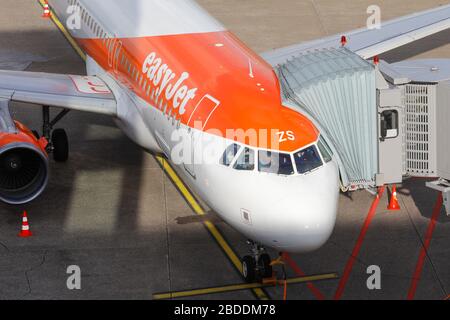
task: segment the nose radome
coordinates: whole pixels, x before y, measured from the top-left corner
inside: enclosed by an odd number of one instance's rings
[[[285,230],[284,237],[279,241],[279,246],[283,248],[283,251],[296,252],[306,252],[313,251],[324,245],[331,235],[335,225],[337,209],[337,196],[338,190],[330,193],[311,194],[307,197],[303,197],[298,203],[294,212],[292,209],[285,208],[287,213],[282,215],[284,216],[281,228]]]
[[[272,220],[273,223],[270,228],[272,237],[271,242],[273,247],[280,251],[297,252],[308,252],[316,250],[325,244],[333,232],[336,220],[339,192],[338,177],[332,166],[328,170],[324,170],[308,177],[299,177],[299,182],[295,188],[290,188],[281,199],[283,200],[274,205],[272,209],[277,211],[277,219]]]

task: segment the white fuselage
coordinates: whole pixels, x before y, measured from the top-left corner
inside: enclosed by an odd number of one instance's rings
[[[258,165],[252,170],[240,171],[233,168],[234,159],[230,166],[223,166],[219,161],[226,146],[230,145],[233,141],[180,122],[161,108],[142,98],[114,72],[114,53],[111,70],[107,70],[100,62],[89,56],[87,60],[87,74],[100,76],[109,86],[117,100],[118,110],[117,125],[136,143],[150,152],[165,154],[190,188],[202,198],[209,207],[223,218],[227,223],[253,241],[282,251],[297,252],[307,252],[321,247],[329,238],[334,228],[338,204],[339,184],[338,166],[334,160],[327,162],[322,158],[323,165],[305,174],[282,175],[258,171]],[[104,1],[94,0],[88,1],[54,0],[49,2],[62,21],[66,21],[70,16],[67,10],[69,4],[76,2],[81,3],[91,16],[101,21],[103,29],[112,36],[119,38],[142,37],[153,37],[181,33],[215,32],[223,30],[222,26],[191,1],[159,1],[147,0],[125,1]],[[180,145],[180,140],[173,139],[181,135],[191,142],[184,147],[183,153],[189,154],[188,159],[193,159],[205,149],[212,150],[209,156],[216,161],[192,163],[188,161],[179,161],[174,158]],[[96,37],[89,28],[83,22],[80,29],[70,31],[77,40]],[[122,16],[129,11],[136,11],[134,20],[126,19]],[[257,153],[258,147],[252,147]],[[235,142],[245,148],[244,144]],[[179,56],[182,64],[183,56]]]

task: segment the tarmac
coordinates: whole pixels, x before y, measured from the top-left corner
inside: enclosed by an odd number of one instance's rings
[[[153,299],[155,294],[243,284],[243,280],[228,251],[216,241],[217,235],[204,225],[212,225],[238,258],[249,253],[245,238],[205,208],[206,216],[198,216],[157,160],[132,143],[107,117],[77,112],[72,112],[57,125],[67,130],[70,141],[70,160],[63,164],[52,162],[49,187],[40,198],[24,206],[0,205],[0,299]],[[417,285],[411,298],[444,300],[450,293],[450,218],[441,210],[428,248],[423,255],[423,268],[416,272],[419,258],[427,241],[425,236],[430,225],[437,193],[426,188],[424,179],[408,179],[398,189],[401,211],[387,211],[388,196],[385,191],[369,225],[365,219],[375,195],[362,191],[340,195],[336,228],[328,243],[319,250],[309,254],[291,255],[286,269],[289,277],[337,273],[339,278],[307,283],[288,284],[287,299],[333,299],[339,287],[344,299],[407,299],[413,285]],[[260,52],[364,26],[368,17],[366,10],[369,5],[379,4],[384,20],[446,4],[439,0],[411,0],[406,7],[404,1],[262,0],[200,0],[201,4],[254,50]],[[36,1],[3,0],[0,18],[0,63],[10,62],[30,64],[27,70],[61,73],[84,74],[85,69],[82,61],[50,20],[41,18],[42,10]],[[390,62],[406,59],[450,57],[449,32],[445,32],[382,56]],[[245,289],[215,293],[201,292],[189,299],[283,299],[283,287],[275,286],[260,291]],[[41,127],[41,108],[15,103],[13,109],[15,117],[34,130]],[[381,268],[381,290],[368,290],[368,268],[371,264]],[[81,270],[81,290],[69,290],[67,267],[77,265]],[[22,210],[27,210],[33,237],[23,239],[18,236]],[[347,279],[343,279],[350,261],[354,263]],[[278,253],[270,251],[274,258]],[[366,236],[361,239],[361,230]],[[360,250],[354,251],[358,243]]]

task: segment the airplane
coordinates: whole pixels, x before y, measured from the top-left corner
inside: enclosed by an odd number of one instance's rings
[[[280,81],[273,68],[293,55],[325,47],[341,47],[341,34],[259,54],[250,49],[193,0],[49,0],[48,5],[59,20],[65,22],[68,31],[86,56],[86,76],[0,70],[0,201],[17,206],[32,201],[45,191],[49,178],[49,154],[57,161],[66,162],[69,156],[68,138],[64,129],[54,129],[57,122],[71,110],[109,115],[129,138],[148,152],[166,157],[191,189],[227,223],[250,240],[251,254],[243,257],[243,275],[250,283],[258,276],[267,277],[272,275],[271,259],[264,249],[269,247],[281,252],[308,252],[316,250],[327,242],[335,226],[340,188],[339,166],[330,147],[318,128],[307,116],[284,106],[280,96]],[[367,60],[383,53],[450,28],[450,7],[448,5],[383,23],[380,29],[359,29],[345,33],[349,41],[345,48]],[[43,108],[43,134],[31,130],[12,117],[9,110],[10,102],[23,102]],[[54,119],[50,119],[50,107],[63,108]]]

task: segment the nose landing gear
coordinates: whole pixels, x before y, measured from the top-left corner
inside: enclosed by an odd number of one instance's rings
[[[242,260],[242,269],[243,275],[245,279],[248,283],[252,283],[256,281],[260,281],[263,279],[272,277],[273,270],[272,269],[271,260],[270,256],[266,253],[264,253],[265,249],[261,246],[249,240],[248,243],[251,247],[252,255],[245,256]]]

